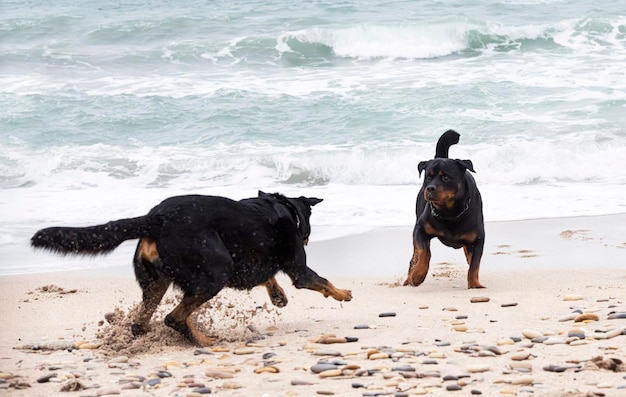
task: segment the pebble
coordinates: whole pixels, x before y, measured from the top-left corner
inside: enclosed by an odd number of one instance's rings
[[[487,297],[477,296],[479,297],[474,297],[470,298],[470,302],[473,303],[480,303],[489,302],[491,298]]]
[[[564,338],[558,337],[550,337],[543,341],[544,346],[545,345],[551,345],[562,344],[566,344],[566,340]]]
[[[143,383],[148,386],[155,386],[161,383],[161,379],[159,378],[154,378],[147,380],[147,381]]]
[[[395,317],[396,315],[396,313],[394,312],[383,312],[378,315],[378,317]]]
[[[202,388],[196,388],[192,390],[192,393],[196,393],[201,395],[206,394],[210,394],[212,393],[212,389],[204,387],[200,387]]]
[[[522,335],[528,339],[532,339],[537,338],[543,336],[543,334],[537,331],[532,330],[528,329],[526,329],[522,331]]]
[[[576,322],[593,321],[599,321],[599,317],[597,314],[593,313],[584,313],[580,315],[574,318],[575,323]]]
[[[370,326],[369,325],[361,324],[360,325],[356,325],[355,324],[354,329],[370,329]]]
[[[517,352],[519,353],[515,353],[510,356],[511,360],[518,361],[523,361],[528,359],[531,357],[531,353],[529,352]]]
[[[335,335],[329,334],[327,335],[323,335],[316,339],[312,340],[312,342],[322,344],[329,344],[346,343],[348,342],[346,338],[340,337],[336,337]]]
[[[316,373],[320,373],[325,371],[338,369],[338,366],[334,364],[324,363],[319,363],[314,365],[310,368],[311,372]]]
[[[266,366],[259,368],[258,368],[253,371],[257,374],[266,373],[278,373],[280,372],[279,368],[271,365],[267,366]]]
[[[292,380],[291,380],[290,384],[294,386],[302,386],[312,385],[316,384],[313,382],[302,380],[294,379]],[[353,386],[354,388],[354,383]]]
[[[508,303],[505,303],[501,304],[501,307],[514,307],[518,305],[518,303],[516,302],[512,302]]]
[[[519,377],[512,379],[510,383],[514,385],[532,385],[534,381],[534,378],[529,376],[521,376],[523,377]]]
[[[248,347],[241,347],[243,348],[238,348],[233,351],[233,354],[238,355],[246,355],[255,353],[256,350],[254,348]]]
[[[626,319],[626,312],[616,312],[614,313],[610,313],[608,317],[609,320],[618,319]]]
[[[325,350],[317,350],[311,353],[316,356],[339,356],[343,355],[341,353],[337,351]]]
[[[467,368],[467,371],[471,373],[478,373],[487,372],[491,370],[490,366],[486,365],[475,365]]]
[[[563,297],[563,301],[574,301],[583,300],[584,298],[583,296],[579,295],[572,294],[570,295],[566,295]]]
[[[578,317],[580,315],[577,313],[572,313],[568,314],[559,318],[558,321],[560,322],[564,322],[571,321]]]
[[[108,361],[109,364],[124,363],[128,363],[129,359],[129,357],[127,356],[119,356]]]
[[[338,376],[342,376],[342,372],[341,369],[330,369],[332,370],[327,370],[319,373],[319,376],[322,378],[334,377]]]
[[[219,379],[227,379],[235,377],[233,372],[219,369],[208,369],[205,371],[205,375],[210,378]]]
[[[460,385],[456,384],[449,384],[447,385],[446,386],[446,390],[449,391],[457,391],[462,390],[462,387]]]
[[[44,383],[49,382],[51,378],[57,377],[57,373],[51,373],[49,374],[44,376],[37,379],[37,383]]]

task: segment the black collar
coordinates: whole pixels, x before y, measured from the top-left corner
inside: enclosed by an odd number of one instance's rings
[[[283,201],[285,202],[281,202],[281,204],[285,205],[294,217],[296,222],[296,226],[299,230],[300,226],[300,218],[297,210],[293,204],[287,200]]]
[[[440,214],[438,210],[434,207],[430,201],[428,203],[430,208],[430,212],[433,217],[440,219],[448,220],[457,219],[459,218],[466,213],[469,208],[471,201],[471,197],[466,203],[466,204],[463,210],[458,214],[454,216],[447,217]]]

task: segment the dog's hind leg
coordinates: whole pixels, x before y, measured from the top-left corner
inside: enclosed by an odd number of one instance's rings
[[[280,307],[285,307],[288,303],[288,299],[286,296],[285,292],[275,279],[275,277],[273,277],[263,284],[266,288],[271,301],[275,306]]]
[[[135,337],[144,334],[148,331],[148,326],[151,318],[172,281],[159,275],[156,266],[160,265],[160,261],[154,240],[148,238],[144,238],[139,241],[133,261],[135,274],[137,280],[142,290],[143,299],[138,313],[131,327],[132,332]]]
[[[209,293],[196,295],[185,294],[182,300],[174,310],[166,316],[165,321],[166,325],[181,333],[185,337],[191,341],[195,342],[202,346],[209,346],[214,344],[216,339],[207,336],[202,333],[191,323],[191,314],[204,303],[216,295],[219,290],[212,294]]]

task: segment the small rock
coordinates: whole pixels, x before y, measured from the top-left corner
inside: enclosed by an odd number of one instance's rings
[[[334,377],[343,375],[342,374],[342,371],[339,369],[333,369],[325,371],[319,373],[319,376],[322,378]]]
[[[491,370],[490,366],[486,365],[475,365],[467,368],[467,371],[471,373],[478,373],[487,372]]]
[[[378,315],[378,317],[395,317],[396,315],[396,313],[394,312],[383,312]]]
[[[243,385],[240,384],[235,382],[224,382],[220,387],[221,389],[234,390],[243,388]]]
[[[192,390],[193,393],[197,393],[201,395],[206,394],[211,394],[212,392],[213,391],[209,388],[203,387],[199,388],[197,388]]]
[[[318,350],[311,353],[314,355],[317,356],[341,356],[341,352],[328,350]]]
[[[259,368],[255,369],[254,372],[258,374],[265,373],[278,373],[280,372],[279,368],[271,365],[270,366],[266,366]]]
[[[227,371],[219,369],[208,369],[205,371],[205,375],[210,378],[219,379],[227,379],[232,378],[234,377],[234,373],[230,371]]]
[[[532,385],[534,381],[534,378],[529,376],[523,376],[521,377],[515,378],[511,380],[511,384],[516,385]]]
[[[570,295],[566,295],[563,297],[563,301],[576,301],[585,299],[580,295],[575,295],[574,294]]]
[[[576,317],[575,317],[574,321],[576,322],[593,321],[599,321],[599,317],[597,314],[593,313],[584,313],[580,315]]]
[[[338,369],[338,366],[334,364],[324,363],[319,363],[314,365],[309,369],[314,373],[320,373],[325,371]]]
[[[489,302],[490,300],[490,298],[488,297],[482,297],[478,296],[480,297],[474,297],[470,298],[470,302],[473,303],[480,303]]]
[[[543,341],[544,346],[545,345],[551,345],[562,344],[566,344],[566,340],[564,338],[558,337],[550,337]]]
[[[153,378],[148,380],[147,381],[143,383],[148,386],[153,386],[157,385],[161,383],[161,379],[159,378]]]
[[[233,351],[233,354],[238,355],[246,355],[255,353],[256,350],[254,348],[248,347],[241,347],[243,348],[238,348]]]
[[[516,302],[509,302],[511,303],[507,303],[501,304],[501,307],[514,307],[518,305],[518,303]]]
[[[310,385],[314,385],[315,383],[313,382],[301,380],[293,379],[295,380],[291,380],[290,384],[294,386],[298,386],[302,385],[303,386]]]
[[[460,385],[456,384],[447,384],[446,386],[446,390],[449,391],[457,391],[462,390],[462,387]]]
[[[57,376],[57,373],[51,373],[49,374],[44,376],[37,379],[37,383],[45,383],[50,381],[50,379]]]
[[[537,331],[528,329],[526,329],[522,331],[522,335],[528,339],[532,339],[543,336],[543,334]]]
[[[355,324],[354,329],[368,329],[370,328],[369,325],[361,324],[360,325],[356,325]]]
[[[510,356],[511,360],[517,361],[521,361],[529,359],[531,356],[532,355],[528,352],[518,352],[520,353],[515,353]]]
[[[558,321],[561,322],[571,321],[575,319],[575,318],[579,316],[579,314],[575,313],[571,313],[569,314],[568,314],[559,318]]]

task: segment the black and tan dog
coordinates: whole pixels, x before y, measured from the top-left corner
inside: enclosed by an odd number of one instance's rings
[[[340,301],[351,301],[351,291],[337,288],[330,282],[307,267],[304,247],[310,234],[311,207],[323,200],[315,198],[289,198],[282,195],[259,192],[259,197],[235,201],[224,197],[193,195],[173,197],[165,200],[144,216],[113,221],[101,225],[86,227],[53,227],[40,230],[31,239],[31,246],[62,254],[90,255],[103,254],[113,250],[125,240],[139,239],[133,262],[136,278],[143,292],[142,306],[132,326],[134,336],[147,332],[149,321],[169,286],[173,283],[182,289],[184,295],[178,306],[166,316],[165,323],[191,340],[203,345],[213,344],[216,340],[199,332],[190,321],[191,314],[225,287],[240,289],[250,289],[258,285],[265,285],[273,303],[281,307],[287,304],[285,293],[273,277],[281,270],[290,277],[295,287],[314,290]]]
[[[485,238],[481,196],[478,190],[474,179],[468,171],[475,172],[471,160],[448,159],[448,148],[459,142],[459,133],[449,129],[438,140],[434,160],[420,162],[418,166],[419,174],[425,173],[424,181],[417,198],[416,209],[417,218],[413,233],[413,253],[405,285],[418,286],[423,282],[428,272],[431,255],[430,240],[436,237],[445,245],[457,249],[463,247],[469,267],[467,279],[469,288],[484,288],[479,281],[479,270]]]

